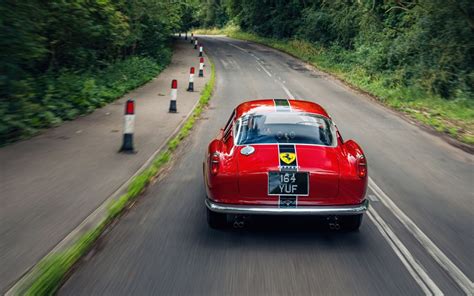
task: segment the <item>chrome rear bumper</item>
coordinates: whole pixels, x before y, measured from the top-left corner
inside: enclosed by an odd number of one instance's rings
[[[366,198],[361,204],[355,205],[327,206],[304,206],[293,208],[281,208],[277,206],[244,205],[228,204],[217,203],[206,198],[205,203],[208,209],[214,212],[229,214],[244,214],[267,215],[350,215],[361,214],[368,210],[369,202]]]

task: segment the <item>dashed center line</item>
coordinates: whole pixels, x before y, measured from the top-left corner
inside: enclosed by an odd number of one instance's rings
[[[244,49],[238,46],[231,43],[228,43],[229,45],[234,47],[238,49],[247,53],[247,50]]]
[[[249,54],[257,60],[257,63],[264,71],[269,77],[272,77],[272,74],[259,62],[262,60],[252,53],[248,53],[248,51],[243,48],[238,46],[231,43],[228,43],[229,45],[234,47],[244,52]],[[294,100],[295,98],[288,88],[279,81],[275,80],[277,82],[278,82],[285,92],[289,98],[289,99]],[[282,78],[278,77],[279,80],[282,80],[280,79]]]
[[[281,86],[289,98],[289,99],[294,100],[295,98],[286,86],[281,83],[280,84]]]
[[[272,75],[261,63],[257,61],[257,63],[265,72],[269,77],[272,77]]]

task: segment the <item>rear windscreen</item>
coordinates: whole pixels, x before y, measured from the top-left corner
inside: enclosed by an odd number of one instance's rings
[[[239,145],[254,144],[277,143],[310,144],[329,146],[334,146],[335,142],[335,129],[332,123],[328,118],[314,114],[309,113],[291,112],[273,112],[275,113],[248,114],[241,117],[236,123],[235,129],[236,137],[236,143]]]

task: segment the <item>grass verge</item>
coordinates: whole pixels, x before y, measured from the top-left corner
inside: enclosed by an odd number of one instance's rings
[[[188,136],[196,121],[201,114],[211,98],[215,83],[215,68],[213,62],[209,59],[211,67],[211,74],[209,82],[206,84],[202,92],[198,103],[193,112],[183,125],[175,137],[168,142],[166,147],[163,151],[159,153],[147,169],[133,179],[127,189],[127,192],[109,205],[107,216],[98,225],[88,232],[80,237],[71,247],[64,251],[44,258],[38,265],[38,271],[32,283],[26,287],[21,287],[20,295],[51,295],[55,293],[59,287],[62,281],[72,267],[82,256],[88,252],[93,244],[99,237],[102,232],[126,207],[129,203],[138,197],[158,173],[163,166],[171,159],[172,154],[183,140]]]
[[[282,40],[263,37],[250,33],[241,31],[237,26],[229,26],[222,29],[199,29],[194,31],[195,34],[203,34],[214,35],[223,34],[236,39],[256,42],[280,50],[311,64],[321,70],[331,74],[352,86],[373,96],[386,105],[409,116],[414,119],[471,146],[474,144],[474,100],[470,98],[447,100],[435,95],[431,94],[417,86],[407,86],[394,82],[398,80],[396,74],[384,73],[370,73],[352,57],[353,53],[324,47],[302,40]]]

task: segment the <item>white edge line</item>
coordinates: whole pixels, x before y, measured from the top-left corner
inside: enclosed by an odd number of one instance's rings
[[[397,218],[405,227],[419,242],[435,260],[454,280],[467,295],[473,295],[474,287],[472,281],[448,258],[428,237],[397,205],[380,189],[373,180],[369,176],[369,186],[379,199]]]
[[[414,259],[411,253],[375,210],[373,207],[370,207],[367,213],[368,216],[372,221],[386,240],[395,253],[411,275],[421,288],[426,295],[445,295],[428,275],[416,259]]]

